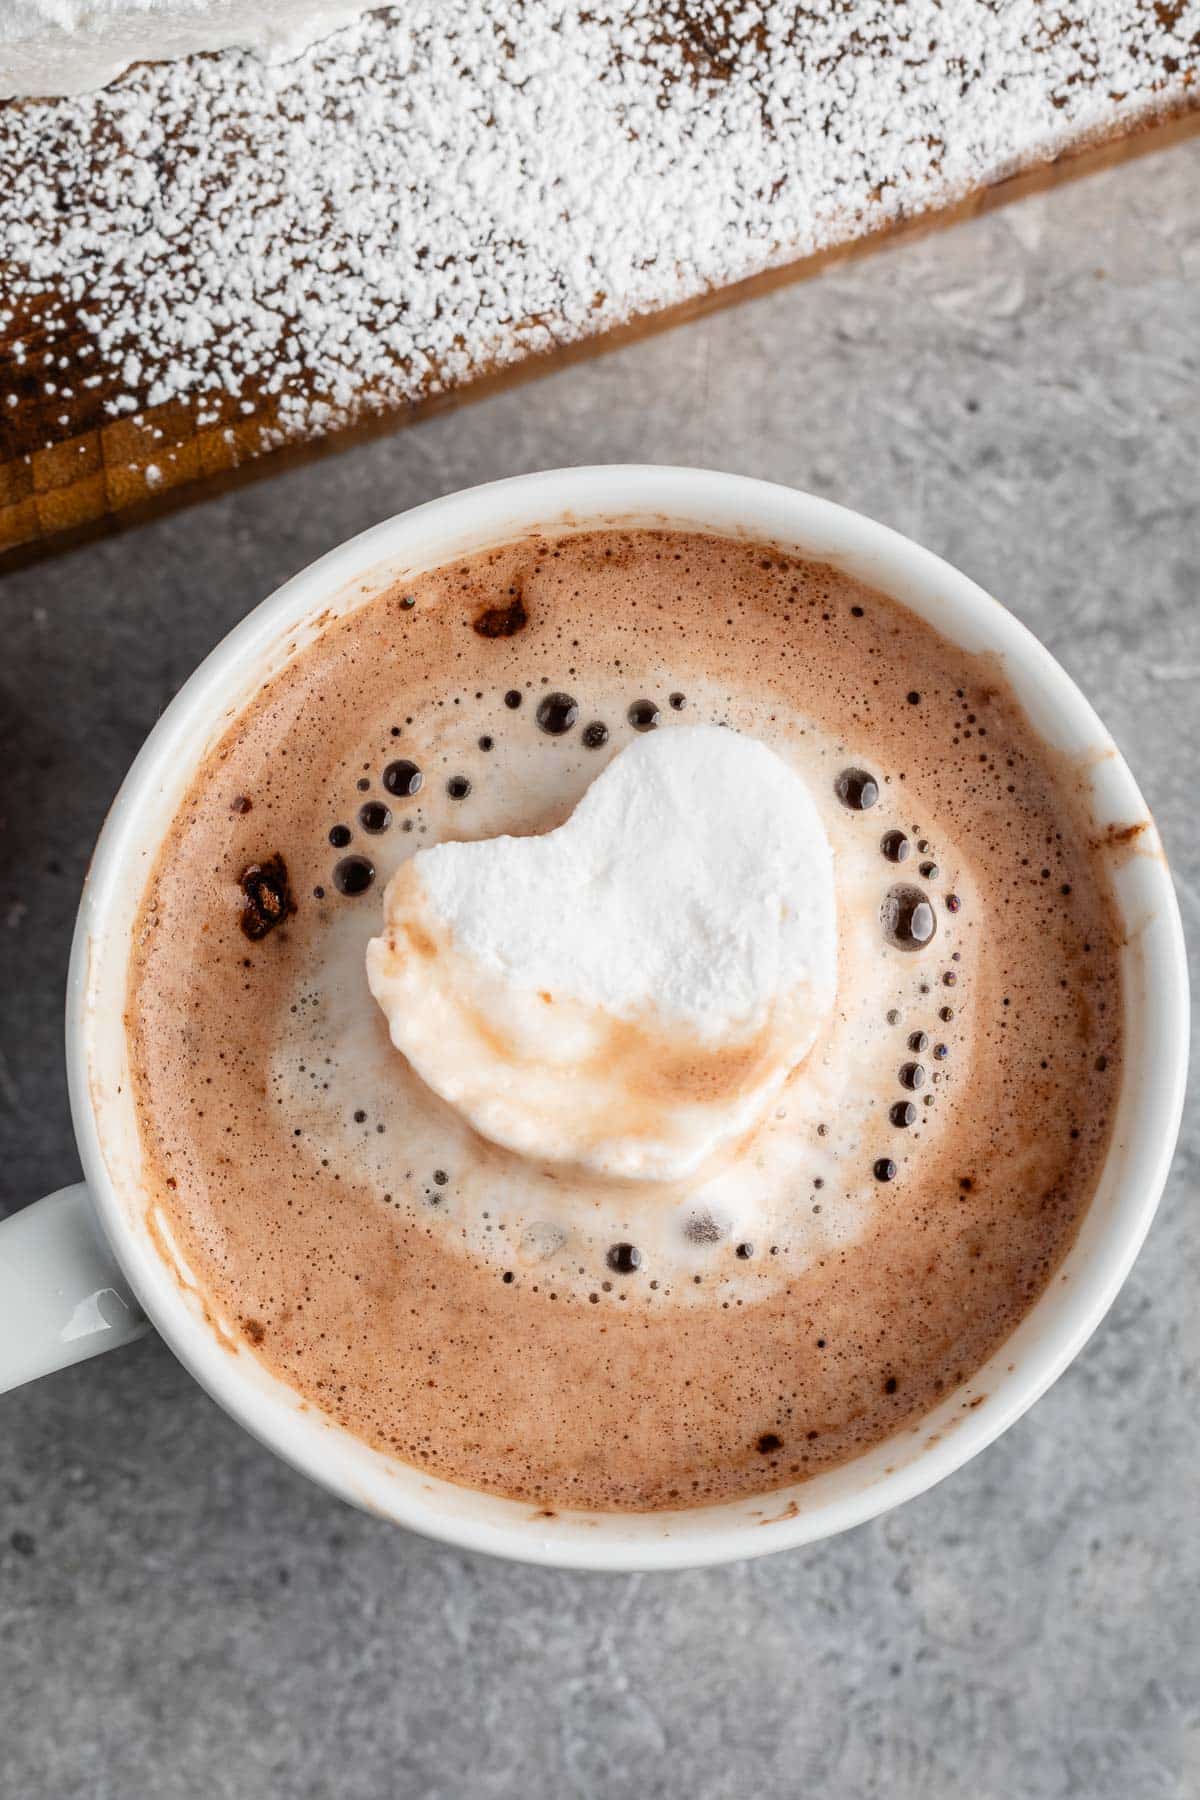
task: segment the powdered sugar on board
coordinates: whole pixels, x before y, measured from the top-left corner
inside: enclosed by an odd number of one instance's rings
[[[1057,151],[1187,104],[1200,62],[1200,0],[1094,0],[1075,17],[1029,0],[824,0],[808,7],[723,0],[456,0],[415,0],[363,18],[284,66],[236,51],[136,69],[99,94],[0,110],[0,246],[6,259],[0,331],[11,347],[0,433],[27,407],[79,424],[79,396],[91,391],[109,419],[186,399],[198,426],[234,411],[269,413],[275,438],[301,438],[444,391],[478,375],[944,204]]]

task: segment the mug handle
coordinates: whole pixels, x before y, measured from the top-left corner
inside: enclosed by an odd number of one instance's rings
[[[0,1222],[0,1393],[142,1336],[150,1327],[104,1239],[85,1185],[77,1184],[52,1194]]]

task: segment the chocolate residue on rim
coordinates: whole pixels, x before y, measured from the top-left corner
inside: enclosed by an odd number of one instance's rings
[[[1111,822],[1106,828],[1103,835],[1098,841],[1102,846],[1121,847],[1131,844],[1148,828],[1149,820],[1142,820],[1121,826]]]
[[[246,900],[239,924],[243,933],[251,941],[260,941],[297,910],[284,860],[277,852],[260,863],[251,863],[243,871],[238,880]]]

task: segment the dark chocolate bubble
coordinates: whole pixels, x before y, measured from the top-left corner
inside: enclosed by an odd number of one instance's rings
[[[879,784],[875,777],[865,770],[851,767],[844,770],[837,777],[834,786],[838,797],[849,810],[864,811],[874,806],[879,798]]]
[[[391,811],[384,803],[377,801],[366,802],[360,809],[359,818],[362,829],[371,834],[379,834],[386,830],[391,820]]]
[[[602,721],[593,721],[587,725],[582,734],[582,741],[585,747],[591,749],[598,749],[608,742],[609,734],[608,728]]]
[[[907,951],[918,951],[931,941],[936,931],[936,914],[926,894],[920,889],[902,884],[890,889],[880,910],[885,939],[895,947]]]
[[[607,1266],[618,1274],[632,1274],[640,1267],[642,1259],[640,1250],[634,1245],[622,1242],[609,1247],[606,1257]]]
[[[578,704],[571,696],[561,692],[553,692],[541,698],[536,711],[536,723],[541,730],[550,735],[562,735],[571,729],[577,721],[579,713]]]
[[[909,839],[902,831],[892,830],[884,834],[880,846],[882,854],[890,861],[900,864],[909,856],[911,847]]]
[[[374,866],[366,857],[355,855],[341,859],[335,867],[333,874],[334,883],[340,893],[349,897],[355,897],[365,892],[373,883],[375,876]]]
[[[385,789],[394,796],[403,798],[411,797],[417,793],[423,784],[423,774],[416,764],[406,759],[399,759],[389,764],[384,770],[382,779]]]
[[[658,706],[650,699],[638,699],[630,705],[627,716],[630,724],[637,730],[643,732],[656,728],[660,716]]]
[[[245,902],[240,922],[242,933],[252,941],[258,941],[297,911],[285,862],[278,853],[259,862],[248,865],[239,878]]]

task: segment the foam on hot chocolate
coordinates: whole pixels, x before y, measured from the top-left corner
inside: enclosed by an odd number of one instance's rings
[[[1029,1308],[1071,1241],[1104,1155],[1122,1056],[1117,945],[1103,853],[1090,844],[1079,776],[1035,736],[993,660],[966,655],[897,604],[832,569],[766,547],[684,533],[612,530],[523,541],[405,581],[324,627],[232,725],[196,777],[146,888],[127,1018],[148,1198],[204,1287],[211,1315],[313,1403],[368,1440],[436,1474],[547,1505],[666,1507],[762,1491],[827,1467],[896,1431],[970,1376]],[[447,1098],[457,1062],[422,1021],[399,1023],[443,1093],[394,1048],[364,967],[391,882],[393,922],[421,914],[469,985],[504,938],[484,903],[497,841],[516,838],[533,858],[642,759],[672,765],[693,732],[717,729],[745,779],[696,830],[705,867],[722,886],[711,916],[737,926],[724,878],[759,855],[758,773],[781,763],[810,799],[836,868],[837,989],[809,1050],[752,1124],[688,1174],[632,1182],[581,1164],[574,1139],[520,1154],[478,1131],[489,1082],[479,1061],[470,1108]],[[611,1010],[649,993],[586,961],[568,918],[542,972]],[[510,912],[528,978],[541,952],[520,908],[552,936],[560,916],[528,883]],[[514,983],[504,980],[488,1025],[509,1027]],[[438,885],[457,863],[486,871],[478,884]],[[739,1010],[723,978],[717,998],[723,1033]],[[654,1006],[673,990],[675,960],[662,957]],[[640,1104],[662,1065],[619,1089]],[[443,1002],[426,973],[411,1003]]]
[[[607,766],[563,825],[545,835],[443,843],[406,861],[386,890],[383,933],[367,947],[367,977],[397,1046],[425,1081],[487,1137],[528,1157],[632,1179],[681,1180],[753,1126],[812,1047],[833,1006],[837,950],[832,853],[818,811],[800,778],[766,746],[712,725],[640,736]]]

